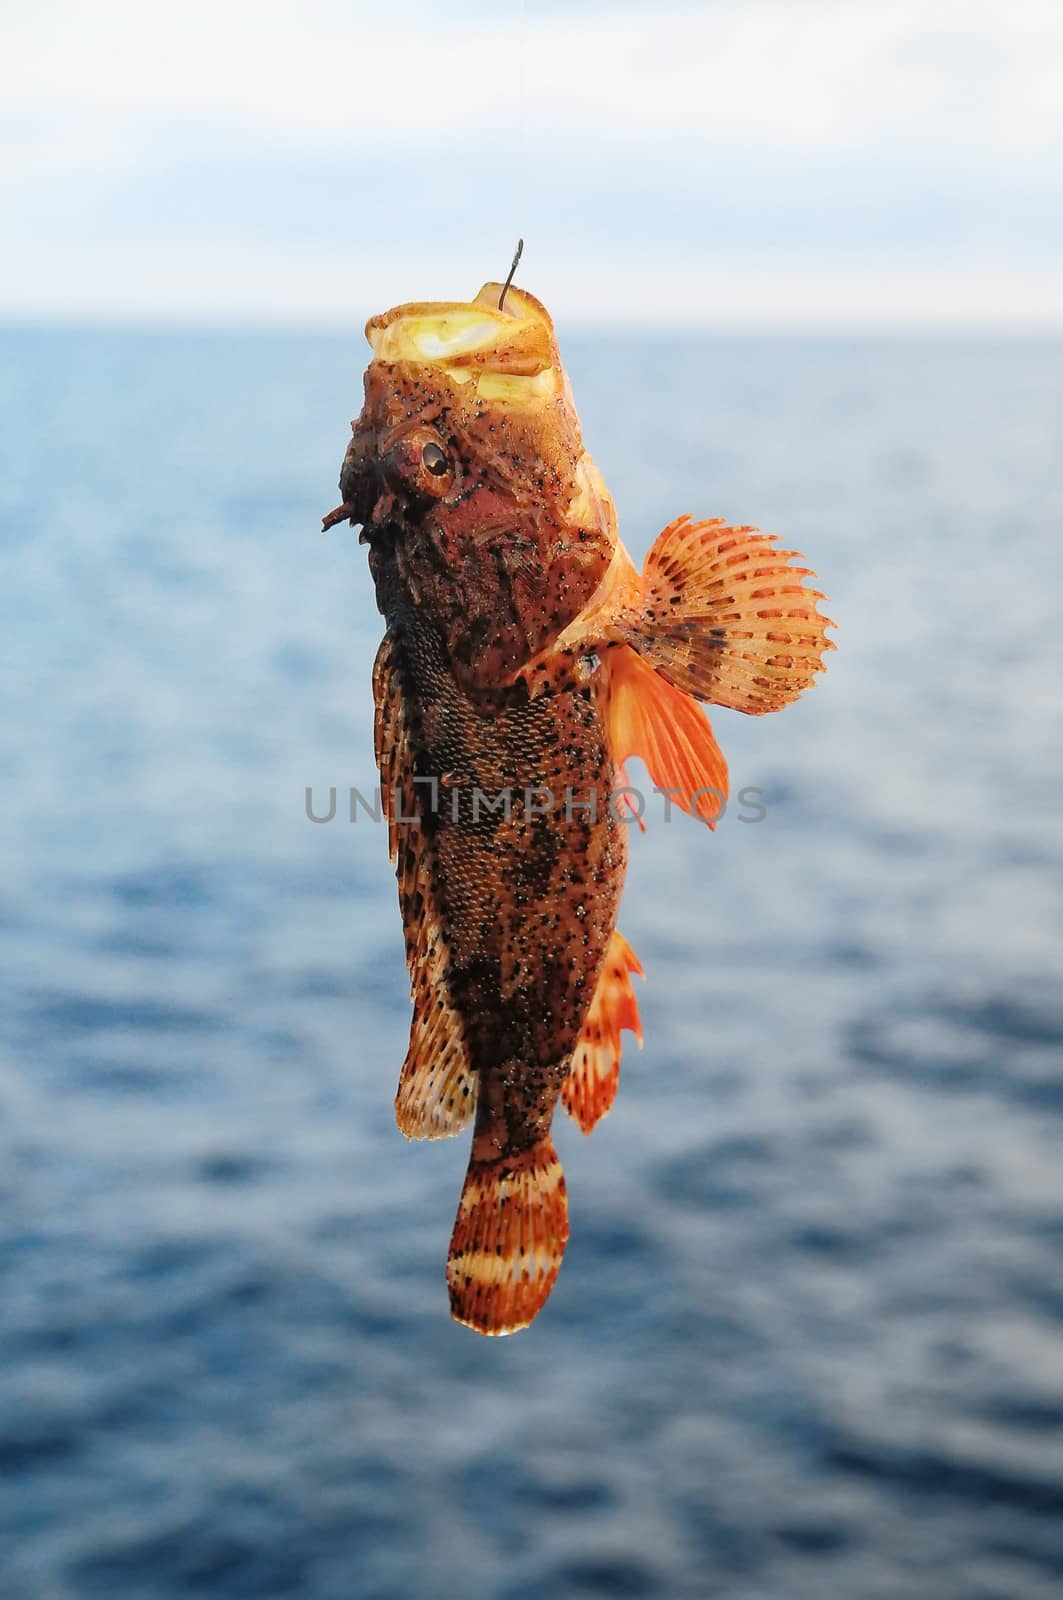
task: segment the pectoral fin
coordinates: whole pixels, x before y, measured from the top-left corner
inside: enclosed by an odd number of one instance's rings
[[[610,696],[608,718],[610,741],[615,760],[622,765],[631,755],[643,759],[655,787],[669,794],[676,805],[714,826],[725,804],[728,791],[727,767],[703,710],[686,694],[680,691],[630,647],[622,646],[609,651]]]
[[[822,666],[822,652],[834,648],[825,631],[832,624],[815,609],[820,593],[805,587],[801,580],[811,574],[808,568],[788,565],[797,552],[776,549],[772,537],[747,527],[733,527],[720,520],[694,522],[684,515],[664,529],[647,555],[639,594],[628,598],[613,620],[613,636],[623,638],[675,686],[698,699],[754,715],[782,708],[809,686]]]

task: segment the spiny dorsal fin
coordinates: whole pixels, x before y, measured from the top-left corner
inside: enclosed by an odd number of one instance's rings
[[[448,942],[434,901],[431,845],[418,820],[413,760],[404,707],[399,641],[389,634],[381,645],[374,668],[375,746],[392,859],[397,861],[397,876],[414,1008],[408,1052],[400,1076],[395,1105],[398,1127],[409,1138],[444,1138],[460,1132],[471,1119],[475,1108],[478,1076],[470,1061],[462,1019],[451,1004],[446,976],[450,960]]]

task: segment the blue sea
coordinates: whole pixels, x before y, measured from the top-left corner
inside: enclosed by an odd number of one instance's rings
[[[777,717],[712,716],[734,786],[761,789],[762,819],[735,806],[714,834],[680,814],[636,837],[620,925],[643,961],[644,1051],[627,1046],[616,1108],[588,1141],[566,1121],[557,1138],[568,1177],[573,1235],[554,1295],[530,1331],[489,1342],[450,1322],[442,1268],[466,1159],[465,1141],[406,1145],[391,1116],[410,1012],[401,931],[383,827],[346,809],[348,787],[373,792],[370,667],[382,626],[354,532],[318,532],[361,395],[361,333],[8,330],[0,334],[0,565],[5,667],[0,685],[0,1593],[4,1600],[109,1600],[297,1596],[305,1600],[581,1600],[587,1596],[765,1600],[1057,1600],[1063,1570],[1063,343],[1035,341],[814,341],[580,337],[560,332],[585,430],[636,558],[680,511],[758,524],[806,554],[828,596],[839,648],[813,692]]]

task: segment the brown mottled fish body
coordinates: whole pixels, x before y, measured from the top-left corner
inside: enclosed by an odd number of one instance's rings
[[[582,681],[573,656],[551,664],[533,700],[522,685],[470,697],[450,674],[437,634],[401,607],[389,619],[385,654],[392,695],[401,700],[405,737],[395,751],[395,776],[403,802],[396,837],[408,951],[413,956],[425,928],[430,928],[443,965],[437,987],[415,986],[415,1022],[429,1026],[443,990],[456,1017],[450,1044],[468,1060],[437,1107],[437,1118],[459,1126],[475,1101],[472,1164],[448,1270],[455,1306],[466,1322],[529,1320],[557,1271],[567,1232],[563,1181],[549,1129],[616,919],[626,861],[626,829],[603,803],[592,816],[587,795],[609,796],[616,783],[601,704],[602,683]],[[539,1189],[555,1184],[539,1238],[496,1238],[472,1200],[531,1174]],[[410,1090],[430,1095],[437,1086],[419,1062],[405,1077]],[[568,786],[574,804],[547,808],[544,790],[560,797]],[[390,787],[393,758],[385,746],[382,767]],[[511,1270],[504,1298],[498,1288],[502,1267]]]
[[[641,579],[619,541],[613,504],[586,452],[549,318],[533,297],[514,289],[502,313],[498,285],[488,285],[471,304],[407,305],[369,322],[374,355],[340,480],[343,503],[325,520],[361,522],[387,632],[374,669],[377,757],[397,874],[414,1002],[410,1044],[396,1099],[398,1126],[412,1138],[458,1133],[475,1115],[470,1163],[454,1229],[447,1272],[453,1315],[484,1333],[505,1333],[530,1323],[553,1287],[569,1231],[564,1180],[550,1134],[558,1099],[588,1133],[615,1094],[622,1027],[639,1031],[630,973],[642,970],[615,926],[626,865],[626,825],[612,799],[633,753],[684,808],[712,824],[726,797],[726,769],[696,698],[763,711],[794,696],[818,667],[824,624],[781,554],[751,530],[681,521],[663,533]],[[765,614],[750,626],[748,595]]]

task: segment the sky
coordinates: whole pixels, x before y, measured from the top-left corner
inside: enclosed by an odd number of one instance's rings
[[[504,276],[518,233],[527,241],[519,279],[570,323],[770,330],[1063,330],[1063,7],[1058,0],[719,0],[651,5],[599,0],[403,0],[393,5],[357,0],[120,0],[0,3],[0,320],[361,323],[369,313],[408,298],[469,298],[485,280]]]

